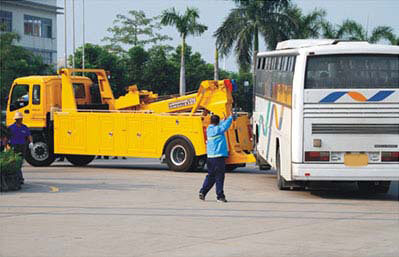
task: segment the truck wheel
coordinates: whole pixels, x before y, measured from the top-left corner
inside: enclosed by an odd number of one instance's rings
[[[176,171],[180,171],[184,172],[189,171],[193,164],[195,160],[195,156],[193,147],[184,139],[179,138],[175,139],[168,144],[165,151],[166,159],[169,169]]]
[[[286,184],[287,184],[285,180],[281,175],[281,168],[280,153],[279,149],[277,149],[276,160],[276,164],[277,182],[277,188],[280,190],[287,190],[287,188]]]
[[[89,164],[90,162],[94,160],[95,156],[93,155],[66,155],[66,158],[69,162],[75,166],[85,166]]]
[[[379,193],[384,194],[388,192],[390,187],[390,181],[358,181],[357,184],[359,191],[360,192],[364,194],[377,194]]]
[[[51,165],[54,161],[55,160],[55,156],[53,152],[50,148],[46,141],[41,138],[34,136],[33,135],[33,140],[34,144],[32,149],[27,149],[25,158],[26,160],[30,165],[38,167],[47,166]]]

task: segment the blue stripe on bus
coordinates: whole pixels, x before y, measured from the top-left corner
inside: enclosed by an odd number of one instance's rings
[[[392,90],[387,90],[385,91],[380,91],[373,96],[369,99],[366,101],[381,101],[388,97],[389,96],[393,93],[395,92]]]
[[[328,95],[321,100],[320,103],[329,103],[334,102],[347,93],[346,91],[341,91],[343,92],[333,92]]]

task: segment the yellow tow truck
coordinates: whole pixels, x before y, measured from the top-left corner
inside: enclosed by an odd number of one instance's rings
[[[13,114],[18,111],[24,113],[24,122],[32,131],[34,146],[26,155],[27,162],[35,166],[46,166],[51,164],[57,155],[65,155],[68,161],[77,166],[88,165],[96,155],[154,158],[164,159],[171,170],[180,171],[196,170],[205,164],[206,156],[206,129],[210,122],[210,113],[216,114],[223,118],[232,114],[232,84],[230,80],[212,81],[203,81],[197,93],[180,96],[161,97],[150,91],[138,90],[136,85],[129,86],[125,95],[115,99],[108,80],[108,75],[103,69],[60,69],[58,76],[35,76],[19,78],[15,80],[11,88],[7,108],[7,126],[11,125]],[[229,148],[229,157],[225,160],[230,170],[255,161],[252,151],[252,140],[250,123],[247,113],[239,113],[238,117],[226,134]],[[96,84],[87,76],[75,76],[76,73],[96,75]]]

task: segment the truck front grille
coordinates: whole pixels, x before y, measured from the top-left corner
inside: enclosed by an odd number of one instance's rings
[[[312,124],[312,134],[399,134],[399,124]]]

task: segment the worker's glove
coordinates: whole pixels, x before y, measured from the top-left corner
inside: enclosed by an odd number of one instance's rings
[[[233,113],[232,116],[232,117],[234,121],[238,118],[238,114],[237,113]]]
[[[33,148],[33,143],[31,141],[28,146],[31,151]]]

